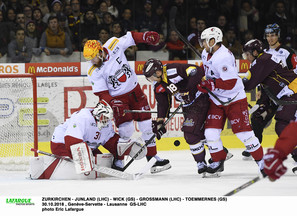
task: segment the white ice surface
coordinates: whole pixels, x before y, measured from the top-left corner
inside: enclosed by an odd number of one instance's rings
[[[138,196],[136,197],[157,196],[161,197],[168,196],[188,197],[221,196],[227,193],[252,179],[258,175],[258,167],[254,161],[246,161],[242,160],[241,153],[243,149],[229,149],[234,155],[234,157],[225,162],[225,169],[220,178],[202,178],[197,173],[196,165],[190,152],[186,150],[182,151],[162,151],[158,153],[159,156],[170,159],[172,169],[156,174],[146,174],[141,180],[122,180],[111,177],[85,181],[81,180],[32,180],[26,179],[28,173],[24,172],[0,171],[0,186],[1,198],[5,197],[64,196],[101,196]],[[297,175],[292,174],[293,160],[289,157],[284,163],[288,168],[287,173],[279,180],[275,182],[271,182],[267,179],[263,179],[232,196],[231,199],[238,198],[248,198],[248,203],[242,203],[243,208],[249,208],[254,205],[253,202],[263,202],[263,207],[271,204],[264,201],[267,199],[276,203],[283,198],[297,201],[297,182]],[[132,173],[145,164],[145,159],[138,161],[134,161],[126,171]]]

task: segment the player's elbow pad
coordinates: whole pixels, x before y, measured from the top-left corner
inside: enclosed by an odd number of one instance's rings
[[[246,82],[250,80],[251,78],[251,73],[248,69],[248,71],[244,73],[239,73],[239,75],[243,82]]]

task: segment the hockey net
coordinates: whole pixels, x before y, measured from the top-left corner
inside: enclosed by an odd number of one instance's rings
[[[0,170],[27,170],[29,163],[29,157],[31,157],[35,154],[30,151],[33,147],[37,149],[38,141],[37,116],[37,96],[36,77],[31,74],[27,74],[5,75],[1,74],[0,77],[0,151]]]

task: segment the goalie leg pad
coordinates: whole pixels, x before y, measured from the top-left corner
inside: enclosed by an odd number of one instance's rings
[[[88,147],[86,143],[81,143],[73,145],[70,147],[74,163],[75,163],[76,172],[79,174],[82,173],[87,173],[92,171],[94,166],[94,158],[92,154],[92,152],[89,146]]]
[[[148,147],[144,146],[144,142],[140,138],[136,140],[123,141],[122,139],[119,139],[119,142],[117,148],[119,157],[120,155],[119,159],[125,155],[129,155],[130,157],[134,157],[137,153],[137,157],[134,159],[137,160],[142,159],[147,153],[147,148]],[[138,153],[139,150],[142,149],[142,151]]]

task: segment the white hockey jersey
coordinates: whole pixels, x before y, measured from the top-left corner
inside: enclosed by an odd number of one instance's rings
[[[93,110],[88,108],[84,108],[72,114],[70,118],[66,120],[63,124],[58,125],[55,129],[51,141],[57,143],[65,143],[64,137],[68,135],[82,140],[88,144],[91,149],[97,149],[100,145],[104,145],[110,138],[114,136],[115,133],[112,126],[112,122],[110,121],[108,126],[104,127],[100,130],[98,128],[95,120],[91,112]]]
[[[237,79],[236,84],[233,89],[229,90],[225,90],[216,88],[213,92],[220,100],[226,102],[236,96],[233,102],[246,98],[246,95],[244,90],[244,86],[241,79],[238,74],[235,59],[231,51],[229,51],[224,45],[220,45],[222,46],[211,56],[207,53],[205,49],[203,51],[201,56],[205,73],[206,79],[213,79],[213,80],[221,78],[223,80]],[[211,100],[217,105],[221,105],[213,96],[209,95]]]
[[[108,90],[112,97],[125,94],[125,93],[129,92],[135,88],[138,82],[137,80],[137,76],[133,69],[130,67],[128,62],[124,53],[127,48],[136,44],[132,36],[131,32],[127,32],[127,34],[119,38],[113,37],[108,40],[103,46],[108,52],[107,58],[103,63],[101,67],[97,67],[91,63],[88,68],[88,78],[91,84],[94,93]]]

